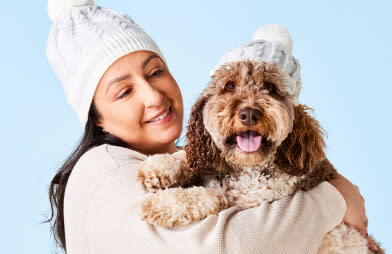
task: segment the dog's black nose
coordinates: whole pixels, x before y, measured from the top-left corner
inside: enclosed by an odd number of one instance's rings
[[[260,120],[262,115],[261,111],[253,108],[248,107],[243,109],[242,109],[239,114],[239,118],[242,124],[248,126],[252,126],[256,124]]]

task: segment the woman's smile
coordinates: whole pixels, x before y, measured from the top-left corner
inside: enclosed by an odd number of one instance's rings
[[[162,125],[168,123],[173,117],[172,107],[170,106],[168,107],[159,113],[152,119],[145,122],[147,124],[158,125]]]

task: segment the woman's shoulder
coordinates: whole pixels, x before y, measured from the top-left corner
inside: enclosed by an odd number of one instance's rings
[[[144,155],[127,148],[104,144],[93,148],[92,148],[83,154],[75,165],[68,180],[65,195],[68,214],[74,208],[68,204],[75,204],[79,199],[82,203],[89,201],[94,190],[103,183],[115,177],[124,173],[125,171],[129,174],[134,174],[140,162],[144,160]]]
[[[137,151],[124,147],[117,146],[106,144],[104,144],[90,149],[82,155],[76,164],[71,174],[70,178],[76,178],[82,181],[84,179],[87,181],[92,181],[101,179],[111,173],[115,171],[119,168],[125,168],[128,170],[136,170],[140,163],[145,160],[148,156]],[[177,150],[180,151],[184,148],[177,145]]]
[[[117,164],[115,160],[107,151],[107,144],[102,144],[104,145],[97,146],[90,149],[83,154],[79,159],[74,168],[74,170],[81,167],[100,166],[102,166],[106,168],[115,167]]]
[[[66,234],[69,239],[76,239],[73,241],[79,241],[85,236],[81,229],[81,225],[86,225],[88,216],[100,215],[99,211],[91,212],[89,208],[93,202],[101,204],[101,200],[107,201],[116,197],[113,193],[120,194],[119,188],[125,184],[129,188],[137,189],[136,180],[133,176],[139,163],[144,159],[143,155],[127,148],[104,144],[90,149],[81,156],[73,169],[67,182],[64,200],[64,218],[66,226]],[[134,191],[128,194],[134,196],[136,192]]]
[[[118,168],[123,166],[126,164],[135,167],[148,156],[144,155],[128,148],[120,147],[107,144],[104,144],[99,146],[92,148],[83,154],[75,165],[72,171],[70,178],[79,179],[79,181],[84,181],[83,178],[87,181],[95,181],[101,179]]]
[[[102,166],[105,168],[110,168],[122,165],[123,163],[130,162],[134,162],[136,163],[144,160],[147,156],[131,149],[123,147],[106,144],[102,144],[102,145],[92,148],[83,154],[76,165],[81,164],[93,164]]]

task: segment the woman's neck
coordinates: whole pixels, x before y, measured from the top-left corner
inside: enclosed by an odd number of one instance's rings
[[[177,151],[176,145],[173,141],[172,143],[164,145],[157,147],[152,148],[154,149],[139,149],[132,146],[128,147],[129,148],[137,151],[148,156],[148,155],[159,154],[169,153],[171,154]]]
[[[171,154],[177,151],[176,144],[173,142],[168,148],[167,154],[168,153],[170,153]]]

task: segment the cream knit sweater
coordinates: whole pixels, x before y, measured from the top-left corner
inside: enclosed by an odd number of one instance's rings
[[[258,207],[242,210],[234,207],[224,210],[217,215],[212,215],[201,221],[176,229],[171,229],[152,226],[140,220],[137,213],[137,208],[140,201],[148,195],[139,185],[135,177],[138,164],[147,157],[130,149],[108,145],[101,145],[85,153],[77,163],[71,174],[65,192],[64,213],[67,254],[83,254],[168,253],[172,254],[209,253],[258,253],[275,254],[316,253],[324,235],[342,221],[346,208],[345,201],[339,192],[326,181],[307,192],[299,191],[293,196],[270,203],[265,203]]]

